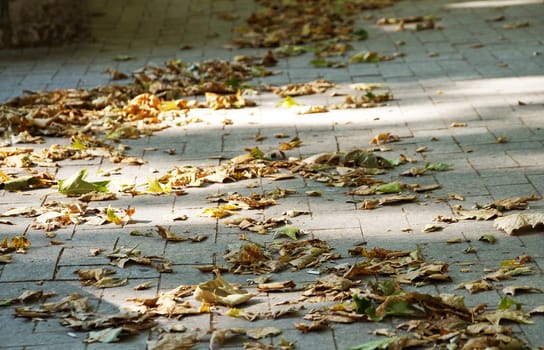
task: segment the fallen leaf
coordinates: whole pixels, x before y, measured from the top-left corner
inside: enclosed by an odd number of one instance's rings
[[[301,332],[303,333],[314,332],[318,332],[328,328],[329,327],[327,321],[323,320],[318,320],[310,323],[295,323],[295,328]]]
[[[495,244],[497,240],[495,236],[491,234],[485,234],[481,236],[480,236],[478,240],[481,241],[486,242],[491,244]]]
[[[123,286],[129,283],[127,278],[121,278],[103,277],[95,282],[93,285],[98,288],[111,288]]]
[[[464,282],[457,284],[456,289],[461,289],[463,288],[467,290],[471,293],[477,293],[483,291],[492,290],[493,288],[492,284],[485,280],[473,280],[475,281],[468,282]]]
[[[501,320],[505,320],[523,324],[533,324],[534,322],[528,319],[529,316],[530,315],[520,310],[514,310],[507,309],[503,310],[498,310],[490,312],[485,313],[480,316],[481,319],[485,319],[494,324],[500,324]]]
[[[433,232],[440,231],[444,229],[444,226],[433,224],[427,224],[422,230],[422,232]]]
[[[78,196],[92,192],[109,192],[106,186],[109,184],[109,181],[104,181],[92,182],[84,181],[87,175],[88,169],[81,169],[79,172],[68,178],[64,180],[59,180],[58,188],[60,193],[70,196]]]
[[[152,286],[153,288],[153,282],[149,281],[147,282],[145,282],[138,285],[133,288],[135,290],[146,290],[151,288]]]
[[[301,230],[297,227],[291,226],[285,226],[275,232],[274,237],[275,238],[283,236],[286,236],[294,240],[298,240],[298,235],[302,234]]]
[[[492,203],[485,206],[485,208],[495,208],[500,211],[509,210],[523,210],[528,209],[528,201],[537,201],[542,199],[541,197],[537,197],[533,192],[530,196],[517,197],[498,200]]]
[[[452,122],[450,125],[450,127],[467,127],[467,123],[465,122]]]
[[[425,164],[425,169],[429,170],[438,171],[445,171],[450,169],[451,167],[451,165],[445,163],[439,162],[429,162]]]
[[[123,330],[122,326],[117,328],[107,328],[100,331],[93,331],[89,332],[89,337],[84,341],[87,343],[101,342],[102,343],[110,343],[117,342],[121,339],[119,337]]]
[[[492,208],[486,208],[488,209],[468,210],[457,210],[457,214],[461,216],[461,219],[468,220],[476,219],[477,220],[490,220],[497,217],[501,217],[503,214],[499,210]]]
[[[204,303],[217,304],[217,303],[232,307],[246,302],[255,296],[254,294],[248,293],[246,290],[237,288],[233,286],[223,279],[219,273],[217,273],[216,279],[203,283],[198,285],[193,295],[195,299]]]
[[[389,349],[390,345],[397,341],[400,338],[396,337],[390,337],[392,338],[387,338],[383,339],[370,341],[356,345],[356,346],[349,347],[347,350],[385,350]]]
[[[519,21],[517,22],[507,23],[502,26],[503,29],[508,29],[506,30],[513,29],[524,28],[529,27],[529,22],[527,21]]]
[[[502,292],[506,295],[514,296],[515,294],[519,292],[528,293],[544,293],[544,290],[540,288],[534,287],[527,285],[516,285],[518,286],[513,286],[503,287]]]
[[[526,214],[522,213],[512,214],[497,218],[494,221],[494,226],[498,229],[504,230],[507,234],[512,235],[515,231],[523,229],[534,228],[540,225],[544,225],[544,214],[539,212],[535,213],[528,213]]]
[[[401,140],[400,139],[400,137],[396,135],[393,135],[388,132],[384,133],[382,133],[378,134],[371,139],[370,144],[374,144],[377,145],[389,142],[393,142]]]
[[[260,292],[278,292],[283,291],[290,290],[296,287],[296,285],[294,281],[290,280],[288,281],[275,282],[263,283],[258,285],[257,288]]]
[[[199,341],[201,337],[194,333],[187,334],[169,333],[162,333],[159,338],[159,339],[154,345],[150,346],[150,350],[162,350],[185,349],[190,349],[194,347]]]

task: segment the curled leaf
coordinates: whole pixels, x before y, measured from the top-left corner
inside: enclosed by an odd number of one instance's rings
[[[208,281],[198,285],[194,293],[194,297],[195,299],[204,303],[217,304],[221,304],[232,307],[246,302],[255,296],[253,294],[249,294],[247,290],[236,288],[222,278],[218,273],[216,279]]]

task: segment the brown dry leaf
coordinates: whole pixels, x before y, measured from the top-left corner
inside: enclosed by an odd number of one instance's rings
[[[195,299],[204,303],[215,304],[220,304],[232,307],[246,302],[256,295],[250,293],[245,290],[237,288],[225,281],[217,271],[216,273],[216,279],[205,282],[198,285],[193,295]]]
[[[256,106],[255,102],[246,99],[242,96],[239,90],[237,94],[225,95],[220,95],[215,93],[209,92],[205,92],[206,103],[209,107],[215,110],[222,109],[236,109],[251,106]]]
[[[180,241],[184,241],[189,240],[186,238],[178,236],[174,233],[168,229],[162,226],[158,225],[155,227],[157,228],[157,232],[161,237],[167,241],[175,241],[179,242]]]
[[[464,196],[461,195],[456,193],[451,193],[449,194],[448,195],[448,199],[452,199],[462,201],[464,201]]]
[[[98,192],[94,191],[89,193],[79,196],[78,199],[83,202],[100,201],[106,201],[113,200],[117,199],[117,195],[115,193],[111,192]]]
[[[467,127],[467,123],[465,122],[452,122],[450,125],[450,127]]]
[[[498,200],[484,207],[489,208],[495,208],[500,211],[509,210],[523,210],[528,209],[529,204],[527,203],[530,201],[537,201],[543,199],[535,195],[533,192],[530,196],[526,196],[510,198]]]
[[[485,280],[481,279],[482,280],[476,280],[469,282],[465,282],[459,283],[456,287],[456,289],[461,289],[463,288],[467,290],[471,293],[476,293],[484,291],[492,290],[494,288],[492,284]]]
[[[119,337],[123,331],[123,327],[112,328],[114,327],[110,327],[97,331],[93,331],[89,332],[89,337],[84,341],[87,343],[96,343],[94,342],[109,343],[117,342],[121,339]]]
[[[451,281],[451,278],[447,275],[448,269],[448,264],[444,263],[425,263],[416,269],[402,274],[398,274],[395,278],[399,283],[412,284],[420,286],[433,282],[440,282]]]
[[[305,307],[301,306],[299,307],[291,306],[289,307],[279,308],[271,311],[261,312],[255,312],[247,311],[242,309],[234,308],[229,309],[226,314],[232,317],[242,318],[252,322],[258,320],[269,319],[276,319],[286,315],[290,315],[295,314],[299,311]]]
[[[27,237],[23,236],[15,236],[10,239],[6,235],[0,243],[0,254],[10,253],[13,252],[21,254],[25,254],[27,249],[30,247],[31,243]]]
[[[54,313],[50,311],[39,309],[35,309],[28,307],[20,307],[14,309],[14,316],[16,317],[31,318],[29,319],[40,318],[38,319],[53,317]]]
[[[541,305],[535,308],[530,311],[529,310],[529,315],[540,314],[544,314],[544,305]]]
[[[391,205],[400,203],[413,202],[417,200],[417,195],[394,195],[390,196],[386,196],[379,199],[372,199],[363,201],[357,209],[364,209],[366,210],[370,209],[374,209],[381,206],[387,205]]]
[[[423,186],[422,186],[418,184],[407,184],[406,186],[411,190],[417,193],[431,191],[442,188],[442,185],[438,184],[434,184]]]
[[[123,80],[128,78],[130,77],[126,74],[118,70],[108,67],[101,72],[104,74],[109,74],[111,80]]]
[[[129,283],[127,278],[124,278],[103,277],[102,277],[102,278],[93,283],[94,286],[100,288],[111,288],[123,286]]]
[[[102,267],[102,268],[83,270],[77,270],[73,272],[78,275],[80,280],[85,282],[86,281],[91,281],[91,283],[99,280],[106,276],[111,275],[115,273],[115,270],[109,269]]]
[[[297,286],[293,280],[288,281],[275,282],[263,283],[258,285],[257,288],[259,292],[280,292],[287,291],[291,290]]]
[[[309,323],[295,323],[295,328],[301,332],[303,333],[314,332],[318,332],[328,328],[328,322],[325,320],[319,320]]]
[[[305,83],[291,84],[285,86],[279,87],[273,90],[274,93],[282,97],[290,96],[291,97],[295,96],[310,95],[320,93],[324,93],[336,85],[326,80],[316,80],[309,82]]]
[[[497,310],[490,312],[485,313],[479,316],[482,319],[484,319],[494,324],[500,324],[501,320],[505,320],[523,324],[533,324],[534,322],[528,319],[530,315],[520,310],[514,310],[508,309],[506,310]]]
[[[422,230],[422,232],[427,232],[425,233],[440,231],[444,229],[444,226],[435,224],[427,224]]]
[[[149,282],[145,282],[138,285],[133,288],[135,290],[146,290],[151,288],[152,286],[153,288],[153,282],[151,281],[147,281]]]
[[[156,343],[150,346],[149,350],[170,350],[177,349],[181,350],[190,349],[199,343],[200,336],[194,333],[187,334],[171,333],[162,333]]]
[[[512,235],[514,231],[524,229],[535,228],[540,225],[544,225],[544,213],[529,213],[511,214],[506,216],[500,217],[495,219],[494,224],[496,228],[504,230],[507,234]]]
[[[7,263],[11,263],[13,260],[12,256],[13,255],[9,254],[0,253],[0,263],[7,264]]]
[[[420,176],[424,175],[427,171],[429,169],[423,168],[421,168],[413,167],[405,171],[400,174],[402,176]]]
[[[298,147],[302,144],[302,140],[297,136],[287,142],[282,142],[280,145],[279,150],[281,151],[290,150],[294,148]]]
[[[509,280],[514,278],[514,276],[530,274],[534,271],[530,266],[525,266],[523,264],[516,263],[512,265],[504,265],[496,271],[488,273],[484,275],[484,279],[494,281]]]
[[[211,349],[215,349],[221,346],[228,338],[232,336],[239,335],[245,336],[251,339],[260,339],[281,334],[281,329],[274,327],[263,327],[259,328],[236,328],[218,329],[214,330],[211,336],[209,348]]]
[[[434,219],[434,221],[448,223],[453,223],[458,222],[458,219],[453,217],[449,217],[440,215]]]
[[[527,285],[518,285],[516,286],[512,286],[504,287],[502,290],[503,294],[508,295],[515,296],[517,292],[530,293],[544,293],[544,289],[539,288]]]
[[[377,145],[390,142],[395,142],[400,140],[400,137],[397,135],[393,135],[388,132],[384,132],[386,133],[381,133],[374,136],[370,142],[370,144],[374,144]]]
[[[503,29],[515,29],[529,27],[529,22],[527,21],[519,21],[517,22],[507,23],[502,26]]]
[[[325,113],[329,111],[326,106],[320,105],[311,105],[309,106],[302,106],[298,108],[297,109],[296,113],[300,115],[309,114]]]
[[[493,208],[486,208],[488,209],[468,210],[457,210],[457,214],[461,216],[460,219],[467,220],[474,220],[472,219],[481,220],[490,220],[497,217],[500,217],[504,214],[498,210]]]

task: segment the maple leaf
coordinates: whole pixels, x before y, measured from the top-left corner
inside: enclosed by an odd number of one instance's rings
[[[500,217],[495,219],[494,224],[496,228],[504,230],[507,234],[512,235],[515,231],[523,229],[534,228],[540,225],[544,225],[544,213],[536,212],[538,213],[521,213],[511,214],[506,216]]]

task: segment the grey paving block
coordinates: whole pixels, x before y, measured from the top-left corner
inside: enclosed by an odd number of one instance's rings
[[[9,218],[15,225],[1,225],[9,235],[25,233],[33,243],[27,255],[14,254],[14,262],[0,267],[0,296],[11,297],[29,289],[43,288],[63,292],[80,292],[91,297],[93,306],[105,312],[117,312],[119,308],[132,306],[126,296],[152,295],[185,284],[194,285],[214,277],[193,268],[195,264],[224,264],[223,255],[230,244],[240,244],[240,233],[261,244],[271,244],[274,230],[263,236],[223,225],[225,221],[199,216],[203,208],[217,205],[206,200],[205,196],[224,192],[263,193],[279,187],[297,189],[297,194],[277,201],[277,205],[261,210],[244,210],[237,214],[258,218],[275,217],[290,209],[307,210],[312,214],[291,218],[291,224],[309,232],[307,237],[325,239],[345,258],[321,265],[321,269],[356,260],[346,252],[356,244],[402,250],[418,250],[427,260],[448,262],[452,283],[404,288],[427,293],[447,292],[464,295],[469,306],[487,303],[493,310],[503,296],[502,287],[517,284],[540,284],[543,262],[539,228],[511,237],[493,227],[493,221],[462,221],[446,225],[441,232],[423,233],[421,229],[438,215],[454,216],[454,204],[467,209],[502,198],[544,193],[541,151],[543,145],[541,56],[532,53],[541,51],[542,7],[537,4],[495,7],[466,8],[456,2],[417,1],[401,2],[373,14],[398,18],[428,12],[440,17],[441,30],[400,31],[375,25],[374,19],[355,22],[369,31],[369,40],[354,43],[354,52],[373,50],[388,54],[402,50],[406,55],[389,62],[350,65],[341,69],[317,69],[308,64],[314,54],[286,58],[273,68],[281,73],[270,77],[253,79],[251,83],[283,84],[324,78],[341,84],[332,91],[351,94],[350,82],[383,83],[396,97],[383,108],[335,110],[323,114],[303,115],[274,107],[281,98],[269,92],[250,97],[259,104],[255,108],[213,111],[206,109],[190,111],[190,116],[200,116],[205,122],[177,127],[182,119],[171,120],[171,127],[151,137],[122,141],[131,147],[126,154],[147,160],[143,166],[122,166],[122,175],[111,176],[112,188],[131,181],[144,188],[148,178],[158,177],[175,167],[217,165],[255,145],[266,151],[276,150],[281,140],[273,136],[281,132],[302,138],[302,146],[285,153],[291,157],[305,157],[318,153],[369,147],[369,141],[376,133],[389,132],[402,136],[401,142],[389,144],[394,151],[379,153],[390,160],[402,153],[419,160],[415,167],[430,161],[452,164],[451,170],[411,179],[398,176],[411,165],[401,166],[378,178],[388,181],[400,180],[407,183],[440,184],[442,188],[420,196],[420,203],[383,207],[373,210],[357,210],[358,203],[368,197],[346,195],[347,188],[335,188],[299,177],[276,182],[266,178],[187,189],[187,196],[121,196],[115,201],[89,204],[94,207],[136,208],[132,223],[124,227],[111,224],[70,226],[56,231],[56,238],[65,244],[55,246],[41,230],[31,229],[32,218]],[[109,83],[109,77],[101,73],[106,66],[130,72],[147,63],[160,64],[175,57],[190,62],[206,59],[231,59],[236,55],[263,55],[267,49],[226,50],[221,46],[238,35],[231,29],[245,24],[244,19],[259,6],[251,0],[201,2],[135,1],[129,6],[120,2],[93,0],[88,5],[101,16],[92,16],[94,41],[58,47],[0,51],[0,102],[20,94],[23,89],[89,88]],[[54,320],[31,323],[11,318],[11,309],[1,308],[0,323],[8,325],[8,333],[25,333],[29,337],[0,337],[0,347],[23,348],[145,348],[157,335],[144,333],[116,344],[83,344],[86,333],[78,333],[74,339]],[[106,256],[89,257],[89,248],[114,249],[121,246],[138,247],[145,253],[172,259],[174,273],[159,273],[151,267],[132,265],[118,271],[118,275],[129,277],[129,286],[104,290],[82,286],[72,271],[78,268],[109,267]],[[376,328],[392,328],[402,320],[394,319],[378,323],[336,324],[322,333],[301,334],[292,327],[309,308],[322,306],[313,303],[297,316],[261,323],[281,327],[284,337],[295,342],[298,348],[343,349],[376,338],[371,332]],[[457,283],[483,277],[484,269],[496,269],[503,260],[514,259],[520,255],[532,255],[534,274],[494,283],[495,291],[473,294],[454,288]],[[44,200],[69,201],[66,197],[48,190],[0,193],[0,212],[16,206],[37,206]],[[179,320],[189,328],[229,327],[235,325],[262,326],[222,315],[223,307],[218,312]],[[51,169],[60,180],[87,166],[92,181],[98,171],[119,166],[106,159],[97,158],[91,161],[62,161],[60,169]],[[155,231],[159,224],[180,235],[209,234],[208,240],[198,243],[164,241]],[[260,294],[250,308],[275,308],[279,302],[298,298],[297,292]],[[293,279],[300,288],[315,281],[316,276],[305,271],[285,270],[272,276],[274,281]],[[528,339],[534,347],[540,345],[539,320],[535,315],[536,326],[514,327],[514,332]],[[341,103],[343,97],[326,94],[294,98],[305,104]],[[509,21],[528,20],[530,27],[504,31],[500,22],[485,21],[501,13]],[[542,304],[541,294],[521,294],[515,297],[527,308]],[[225,274],[226,280],[252,288],[248,280],[257,276]],[[138,292],[131,288],[143,281],[154,281],[154,289]],[[499,239],[494,245],[477,240],[483,234],[492,233]],[[240,15],[235,21],[224,21],[216,16],[223,11]],[[224,348],[240,348],[244,339],[239,337],[226,343]],[[115,62],[114,57],[123,54],[137,57],[133,61]],[[465,196],[465,201],[445,200],[452,192]],[[323,197],[306,197],[307,190],[322,190]],[[187,221],[171,221],[171,214],[187,214]],[[542,211],[543,203],[530,202],[532,212]],[[67,144],[68,140],[54,139],[35,149],[55,143]],[[467,122],[467,127],[452,128],[451,122]],[[196,348],[207,349],[208,335]],[[428,152],[415,153],[416,147],[427,146]],[[496,143],[499,136],[507,137],[508,143]],[[459,238],[463,242],[449,245],[446,241]],[[269,137],[261,142],[254,139],[257,134]],[[194,49],[180,50],[183,44],[192,44]],[[133,235],[136,230],[151,237]],[[164,153],[174,147],[176,155]],[[275,345],[279,338],[265,340]],[[234,122],[224,126],[225,118]]]

